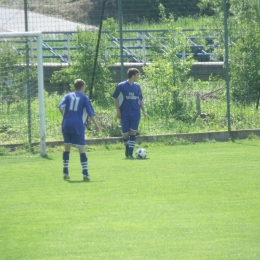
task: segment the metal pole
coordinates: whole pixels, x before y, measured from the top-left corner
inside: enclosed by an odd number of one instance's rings
[[[224,21],[224,30],[225,48],[225,59],[224,64],[225,68],[226,84],[226,89],[227,107],[227,111],[228,127],[229,137],[231,134],[231,129],[230,110],[230,98],[229,79],[229,56],[228,37],[228,19],[227,4],[227,0],[223,0]]]
[[[123,40],[122,23],[122,3],[121,1],[123,0],[118,0],[118,18],[119,26],[120,42],[120,61],[121,65],[120,74],[121,81],[125,80],[124,79],[124,70],[123,53]]]
[[[26,40],[26,81],[27,99],[27,104],[28,116],[27,121],[28,127],[27,125],[28,131],[28,141],[31,146],[32,141],[31,124],[31,102],[30,83],[30,74],[29,69],[30,71],[29,64],[29,46],[28,37]],[[28,19],[27,4],[27,0],[24,0],[24,13],[25,27],[25,31],[28,32]]]
[[[41,156],[45,156],[47,155],[46,150],[46,142],[45,123],[45,116],[44,97],[44,85],[43,68],[42,63],[43,65],[42,56],[42,45],[41,47],[42,41],[42,36],[40,33],[37,38],[37,56],[38,64],[37,68],[38,72],[38,87],[39,103],[39,107],[40,127],[40,146]]]
[[[28,13],[27,4],[27,0],[24,0],[24,12],[25,26],[25,30],[27,33],[28,29]]]
[[[93,70],[91,82],[89,94],[89,98],[92,99],[94,84],[94,82],[96,70],[98,59],[100,43],[101,39],[101,35],[103,23],[104,12],[106,0],[103,0],[101,16],[99,29],[98,34],[97,44],[96,46],[95,57]]]

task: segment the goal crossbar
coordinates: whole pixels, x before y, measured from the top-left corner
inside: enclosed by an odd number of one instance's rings
[[[40,32],[34,31],[36,32],[16,32],[0,33],[0,38],[4,38],[25,37],[35,37],[37,41],[37,60],[38,64],[37,68],[38,74],[38,89],[39,107],[39,111],[40,133],[40,150],[41,156],[46,156],[46,142],[45,117],[44,96],[44,83],[43,70],[42,49],[42,36],[41,32]]]

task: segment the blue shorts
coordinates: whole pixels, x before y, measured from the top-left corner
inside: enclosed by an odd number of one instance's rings
[[[121,118],[122,132],[124,134],[128,133],[130,130],[137,131],[138,129],[140,119],[140,115],[136,115],[138,116],[130,117],[123,117]]]
[[[85,136],[83,135],[79,135],[75,133],[64,133],[63,131],[64,144],[70,144],[74,146],[85,146],[86,142],[85,141]]]

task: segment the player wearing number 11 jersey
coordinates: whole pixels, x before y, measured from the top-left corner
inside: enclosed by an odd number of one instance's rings
[[[68,169],[70,149],[72,145],[77,147],[80,154],[80,160],[82,168],[83,179],[88,181],[90,179],[88,171],[88,159],[86,155],[85,148],[85,125],[88,115],[94,124],[97,132],[99,131],[99,127],[95,119],[95,112],[89,99],[84,93],[85,89],[85,83],[82,79],[77,79],[74,83],[75,91],[67,94],[64,96],[58,107],[63,117],[62,124],[62,130],[64,141],[63,164],[63,175],[65,180],[70,178]]]

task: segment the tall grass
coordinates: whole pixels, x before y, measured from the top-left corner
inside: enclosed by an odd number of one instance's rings
[[[200,104],[202,116],[198,115],[197,110],[197,99],[195,94],[196,88],[188,92],[184,102],[189,102],[189,110],[183,111],[176,116],[170,114],[156,104],[156,95],[148,86],[144,86],[143,88],[148,116],[147,118],[141,118],[141,120],[138,134],[143,135],[196,132],[219,131],[227,130],[227,106],[225,96],[225,89],[220,96],[214,98],[200,99]],[[19,102],[11,104],[9,110],[5,104],[1,104],[0,131],[0,144],[17,143],[26,143],[28,139],[28,122],[27,103],[24,99]],[[121,132],[120,123],[116,116],[115,110],[111,100],[110,104],[107,108],[99,107],[94,103],[94,107],[97,114],[97,119],[101,127],[101,131],[97,136],[90,125],[86,133],[88,137],[108,137],[121,136]],[[48,95],[46,92],[45,99],[46,129],[46,137],[48,141],[58,140],[62,140],[61,129],[61,124],[62,118],[57,107],[63,95],[54,94]],[[242,106],[238,104],[232,104],[231,109],[231,125],[233,130],[249,129],[258,128],[260,124],[260,116],[259,111],[252,106]],[[38,99],[36,98],[31,101],[31,110],[32,124],[30,128],[32,132],[32,142],[39,142],[39,110]],[[209,89],[205,89],[200,93],[208,93]]]
[[[211,25],[210,27],[215,29],[218,28],[223,27],[223,21],[219,20],[214,17],[202,16],[197,16],[193,17],[179,17],[177,20],[176,18],[174,24],[176,28],[189,29],[197,29],[195,30],[201,29],[205,29],[209,27],[209,25]],[[165,23],[155,22],[145,21],[145,20],[140,23],[137,24],[133,23],[127,23],[123,24],[123,30],[163,30],[167,29]]]

